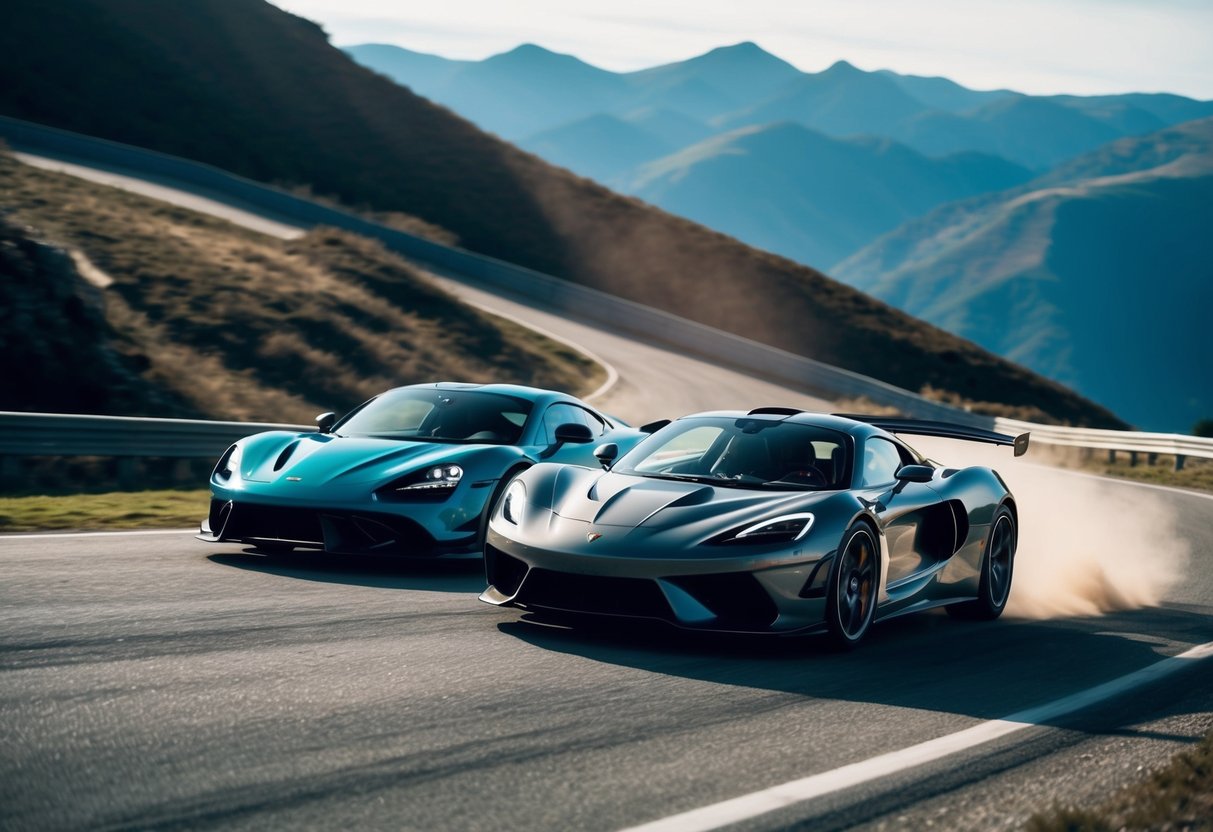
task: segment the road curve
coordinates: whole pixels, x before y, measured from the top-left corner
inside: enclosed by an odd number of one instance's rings
[[[1185,579],[1169,586],[1156,608],[974,625],[933,613],[877,627],[870,642],[853,655],[830,654],[814,641],[704,638],[619,626],[553,628],[474,601],[484,582],[474,563],[385,564],[302,558],[273,561],[232,545],[209,547],[184,534],[0,537],[0,827],[20,829],[172,826],[270,828],[351,826],[399,829],[623,829],[907,748],[1115,679],[1213,639],[1213,499],[1168,493],[1168,535],[1188,544]],[[1103,795],[1208,730],[1213,662],[1201,662],[1171,680],[1068,718],[742,823],[740,828],[979,828],[1011,827],[1051,800]],[[785,390],[545,313],[455,286],[462,294],[585,345],[618,367],[622,381],[601,404],[633,420],[709,407],[808,402]],[[1146,505],[1146,491],[1130,484],[1099,485],[1128,503]]]

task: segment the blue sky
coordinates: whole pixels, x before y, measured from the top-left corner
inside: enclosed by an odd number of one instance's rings
[[[749,39],[807,71],[817,71],[842,58],[864,69],[888,68],[905,73],[947,76],[975,88],[1008,87],[1031,93],[1172,92],[1213,99],[1213,0],[776,0],[612,0],[608,3],[579,0],[441,0],[437,2],[402,2],[398,0],[274,0],[278,6],[321,23],[338,46],[378,41],[455,58],[480,59],[529,41],[612,70],[631,70],[687,58],[718,46]]]

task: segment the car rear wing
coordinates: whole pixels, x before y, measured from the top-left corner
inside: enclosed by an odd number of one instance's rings
[[[1023,455],[1028,451],[1030,433],[1024,433],[1017,436],[1013,436],[975,427],[945,422],[878,416],[850,414],[833,414],[840,417],[866,423],[894,434],[918,435],[987,443],[998,445],[1013,446],[1016,458]]]

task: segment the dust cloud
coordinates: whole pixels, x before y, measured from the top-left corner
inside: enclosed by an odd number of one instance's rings
[[[1005,615],[1030,619],[1087,615],[1157,605],[1180,576],[1189,554],[1188,545],[1176,535],[1176,514],[1167,501],[1165,493],[1110,484],[1097,479],[1041,466],[1047,460],[1048,448],[1031,448],[1026,456],[1016,459],[1008,448],[905,437],[922,452],[948,466],[983,465],[996,469],[1011,488],[1019,509],[1020,528],[1011,596]]]

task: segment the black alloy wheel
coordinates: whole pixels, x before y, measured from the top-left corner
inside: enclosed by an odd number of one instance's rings
[[[879,550],[874,534],[869,526],[861,523],[852,527],[844,537],[831,571],[826,614],[828,631],[835,646],[849,650],[859,644],[868,631],[873,620],[877,599],[880,570]]]

